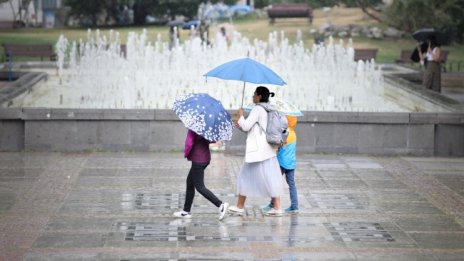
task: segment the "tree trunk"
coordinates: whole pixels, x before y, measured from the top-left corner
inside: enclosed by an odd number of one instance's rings
[[[9,3],[12,10],[13,18],[13,27],[16,28],[16,14],[15,9],[13,4],[13,0],[8,0]]]
[[[369,10],[374,10],[374,9],[367,1],[361,0],[356,0],[357,5],[361,8],[363,12],[373,19],[381,23],[384,23],[383,19],[378,16],[374,14],[375,13]]]

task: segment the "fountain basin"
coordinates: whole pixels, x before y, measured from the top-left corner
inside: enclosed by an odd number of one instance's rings
[[[73,151],[99,150],[118,151],[166,151],[183,149],[186,129],[170,109],[175,96],[184,92],[207,92],[224,103],[225,107],[231,109],[239,108],[241,88],[208,79],[207,84],[201,74],[225,61],[242,56],[250,49],[257,59],[282,72],[290,85],[276,90],[278,97],[292,101],[305,113],[299,120],[297,130],[299,152],[326,153],[361,153],[385,155],[428,155],[464,156],[464,118],[462,104],[453,102],[408,83],[402,83],[395,74],[409,72],[406,68],[377,65],[373,62],[363,63],[353,63],[353,47],[344,48],[342,44],[334,45],[331,40],[328,46],[314,46],[311,52],[300,44],[290,45],[283,36],[279,45],[274,34],[267,43],[255,41],[252,45],[246,38],[227,46],[219,41],[210,49],[201,45],[201,41],[195,38],[171,50],[164,43],[146,44],[146,34],[128,38],[128,56],[121,56],[116,43],[110,48],[99,48],[106,45],[106,39],[91,40],[78,51],[75,42],[71,48],[70,62],[65,62],[67,42],[62,36],[59,41],[58,64],[52,64],[54,68],[46,69],[41,65],[39,69],[29,68],[39,73],[44,71],[51,77],[14,98],[0,104],[0,150]],[[236,130],[232,141],[226,143],[226,152],[244,152],[245,134]],[[246,84],[245,104],[249,103],[255,86]]]
[[[5,108],[0,110],[0,150],[5,151],[132,151],[182,151],[187,130],[171,110],[60,109],[42,108]],[[296,129],[299,153],[356,153],[377,155],[464,156],[464,113],[422,113],[418,112],[402,113],[336,112],[324,112],[304,111],[304,116],[300,118]],[[236,130],[232,140],[226,143],[226,152],[244,152],[245,134]]]
[[[405,112],[351,112],[303,111],[304,116],[300,117],[296,130],[298,137],[298,152],[303,153],[355,153],[379,155],[464,156],[464,114],[463,104],[423,89],[420,85],[406,81],[397,75],[402,69],[390,69],[389,74],[385,74],[385,96],[399,104]],[[97,150],[112,151],[182,151],[186,129],[171,110],[161,109],[114,109],[52,108],[45,103],[39,107],[14,107],[14,99],[5,101],[0,109],[0,151],[93,151]],[[40,92],[41,84],[49,84],[56,80],[52,70],[48,70],[43,66],[33,72],[22,72],[20,79],[26,76],[31,80],[18,86],[24,90],[17,97],[33,95]],[[244,152],[245,134],[235,130],[233,140],[226,143],[226,152]],[[21,70],[31,70],[31,66],[23,65]],[[55,99],[59,99],[59,95],[55,94]],[[231,115],[236,112],[230,109]]]
[[[10,73],[8,72],[0,72],[0,105],[4,104],[11,107],[13,99],[26,92],[30,92],[35,85],[40,82],[46,81],[48,77],[48,74],[43,72],[28,72],[14,71]]]

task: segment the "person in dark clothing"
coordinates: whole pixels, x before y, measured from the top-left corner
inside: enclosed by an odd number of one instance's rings
[[[209,164],[211,159],[211,155],[209,145],[211,142],[202,137],[191,130],[188,131],[185,143],[184,156],[192,163],[186,182],[186,195],[183,210],[174,213],[174,217],[187,218],[191,218],[191,208],[195,194],[195,189],[202,195],[217,207],[219,208],[218,215],[219,220],[222,220],[227,212],[229,204],[218,199],[204,184],[204,171]]]

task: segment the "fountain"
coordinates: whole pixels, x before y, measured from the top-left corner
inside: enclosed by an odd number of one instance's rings
[[[329,39],[327,45],[314,45],[308,50],[299,39],[291,44],[283,33],[270,33],[268,41],[250,40],[236,32],[231,43],[219,34],[211,47],[204,44],[196,36],[182,43],[175,39],[171,45],[162,41],[159,35],[153,38],[144,31],[140,34],[130,33],[124,47],[117,31],[102,36],[98,30],[88,33],[87,41],[70,42],[62,35],[56,45],[58,60],[51,69],[29,67],[28,70],[47,71],[49,76],[33,86],[24,87],[13,99],[11,94],[6,102],[0,99],[0,150],[7,150],[137,150],[179,150],[183,145],[185,130],[170,108],[177,95],[193,92],[205,92],[220,100],[228,110],[240,107],[243,83],[203,77],[204,73],[220,64],[247,56],[265,64],[279,74],[289,84],[282,87],[268,86],[281,99],[289,101],[305,113],[298,123],[299,152],[355,153],[417,155],[464,155],[464,115],[458,112],[463,107],[436,94],[430,94],[421,87],[410,83],[400,83],[394,73],[406,69],[389,65],[377,65],[375,61],[353,62],[354,52],[351,40],[346,43]],[[225,149],[243,151],[245,136],[238,131]],[[246,83],[245,104],[249,104],[256,85]]]
[[[191,92],[206,92],[218,99],[230,110],[240,107],[240,98],[237,94],[243,83],[213,79],[205,79],[202,75],[209,70],[227,61],[243,57],[249,52],[251,58],[267,65],[279,74],[289,84],[283,87],[268,86],[282,99],[291,101],[302,110],[325,111],[407,111],[383,96],[383,79],[380,66],[371,61],[357,63],[353,61],[354,51],[350,40],[346,45],[341,41],[335,44],[331,37],[327,45],[314,45],[311,50],[304,47],[301,40],[291,45],[283,34],[271,33],[267,42],[256,40],[252,41],[236,33],[230,46],[219,34],[212,46],[202,45],[201,40],[195,37],[170,49],[168,43],[162,42],[159,35],[151,43],[145,30],[141,34],[130,33],[127,40],[127,53],[122,53],[120,47],[121,41],[117,32],[111,32],[103,37],[98,30],[94,34],[89,30],[87,42],[69,43],[64,36],[59,37],[56,47],[58,59],[57,63],[59,84],[48,84],[50,96],[33,97],[35,95],[23,96],[13,101],[13,106],[24,107],[39,107],[43,104],[55,108],[100,108],[123,109],[170,109],[175,96]],[[247,84],[248,94],[257,85]],[[250,95],[246,95],[245,103],[251,102]]]

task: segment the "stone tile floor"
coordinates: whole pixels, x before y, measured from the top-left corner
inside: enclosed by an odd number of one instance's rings
[[[299,155],[296,175],[301,213],[282,217],[265,217],[259,207],[269,200],[264,198],[250,198],[247,202],[245,217],[229,216],[221,222],[217,220],[217,209],[197,193],[194,203],[192,220],[184,220],[171,217],[172,212],[182,207],[184,199],[185,179],[190,166],[180,153],[0,153],[0,260],[184,260],[464,260],[464,158],[385,157],[338,155]],[[242,161],[242,156],[215,153],[211,164],[206,171],[206,185],[226,202],[235,203],[235,183]],[[282,200],[285,207],[290,203],[287,189]]]

